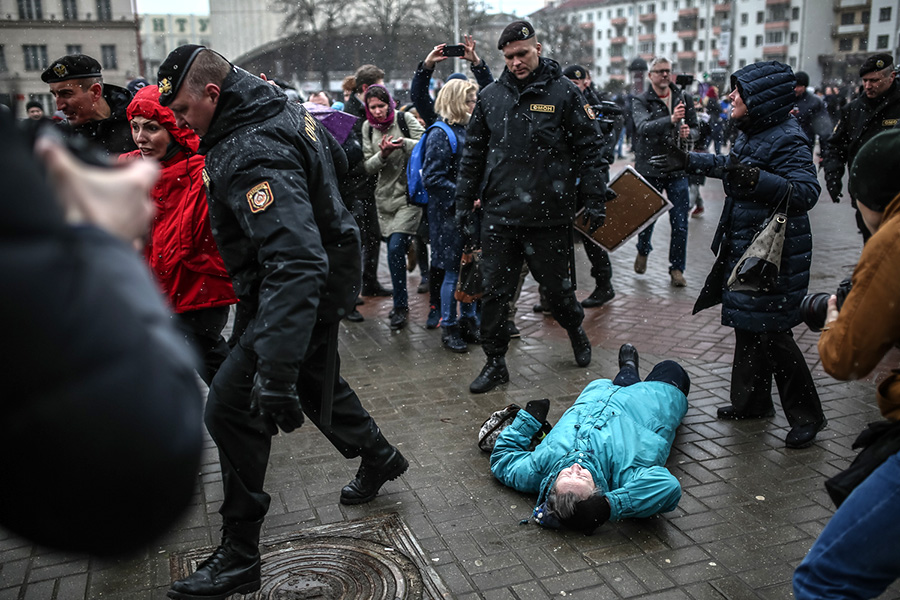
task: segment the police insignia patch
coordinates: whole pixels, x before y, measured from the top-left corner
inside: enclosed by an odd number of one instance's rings
[[[883,69],[885,65],[884,61],[882,60],[877,60],[875,64],[878,69]]]
[[[595,120],[596,116],[590,105],[591,104],[585,103],[583,107],[586,113],[591,120]]]
[[[257,213],[266,210],[274,201],[274,197],[268,182],[267,181],[253,187],[246,195],[252,213]]]
[[[53,67],[53,72],[59,77],[63,77],[67,75],[67,68],[64,64],[58,63]]]
[[[168,76],[158,82],[158,87],[160,94],[166,94],[172,91],[171,79]]]

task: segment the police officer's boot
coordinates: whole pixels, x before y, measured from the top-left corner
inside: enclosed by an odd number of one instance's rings
[[[586,333],[582,327],[578,326],[577,328],[567,332],[569,336],[576,362],[579,367],[585,367],[590,364],[592,352],[591,345]]]
[[[259,540],[262,520],[253,522],[247,521],[226,521],[223,527],[223,538],[221,543],[211,556],[201,563],[195,572],[186,578],[173,583],[167,594],[169,598],[180,600],[222,600],[234,594],[248,594],[261,589],[261,562],[259,550]]]
[[[471,344],[480,344],[481,340],[479,327],[475,317],[461,317],[459,320],[460,335],[465,342]]]
[[[407,470],[409,463],[398,450],[387,442],[379,431],[374,446],[361,450],[362,460],[355,478],[341,490],[340,503],[347,505],[354,505],[368,502],[375,498],[383,484],[400,476]]]
[[[509,374],[506,365],[504,356],[488,356],[486,364],[479,375],[470,385],[470,392],[475,394],[484,393],[498,386],[509,382]]]

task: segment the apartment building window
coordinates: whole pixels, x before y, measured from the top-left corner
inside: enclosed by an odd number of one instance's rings
[[[665,33],[666,31],[666,23],[660,23],[660,29],[661,33]]]
[[[763,45],[763,41],[764,39],[762,35],[757,35],[755,38],[755,47],[759,47]]]
[[[652,54],[654,51],[654,46],[653,42],[641,42],[639,45],[639,51],[638,49],[639,54]]]
[[[114,45],[101,45],[101,60],[102,68],[108,70],[114,70],[118,69],[117,61],[116,46]]]
[[[633,36],[633,27],[628,27],[627,34],[629,37],[632,36]]]
[[[876,42],[876,49],[882,50],[888,48],[889,40],[889,35],[878,35]]]
[[[153,32],[165,32],[165,19],[161,18],[154,18],[152,21],[152,28]]]
[[[867,51],[868,49],[868,38],[866,37],[861,37],[859,40],[858,46],[858,50],[861,51]]]
[[[69,55],[79,54],[83,54],[82,45],[78,44],[67,44],[66,47],[66,54]]]
[[[765,22],[765,15],[764,11],[758,11],[756,15],[756,22],[757,24],[761,24]]]
[[[598,40],[602,40],[603,35],[602,30],[600,30],[598,29],[596,33],[597,33],[597,38]]]
[[[624,15],[624,9],[622,8],[618,8],[616,11],[616,16],[619,17],[623,17]]]
[[[740,46],[741,48],[745,48],[747,45],[747,37],[745,36],[741,36],[740,39]]]
[[[765,42],[767,45],[778,44],[782,44],[784,40],[783,31],[770,31],[765,33]]]
[[[64,20],[78,20],[77,0],[62,0],[62,11]]]
[[[870,20],[870,11],[862,11],[861,16],[861,23],[864,24],[869,24]]]
[[[706,29],[706,21],[704,18],[700,18],[699,21],[699,29],[703,30]]]
[[[705,43],[704,45],[704,40],[699,40],[698,43],[698,51],[701,51],[701,53],[704,49]]]
[[[748,23],[748,13],[741,13],[741,25],[747,25]]]
[[[711,50],[715,50],[717,47],[717,43],[716,39],[712,39],[711,41],[710,39],[710,48]]]
[[[740,59],[738,65],[739,63],[739,68],[742,68],[746,66],[747,64],[747,63],[746,59]]]
[[[5,54],[5,46],[0,44],[0,73],[8,72],[8,69]],[[883,36],[886,37],[888,36]]]
[[[704,69],[705,63],[702,61],[698,61],[697,68],[698,71],[700,72],[704,71]]]
[[[853,25],[855,22],[855,13],[851,12],[841,14],[841,25]]]
[[[800,11],[799,7],[792,7],[791,18],[793,20],[798,20],[800,17]]]
[[[794,44],[798,43],[798,33],[796,32],[791,32],[790,35],[790,44]]]
[[[890,21],[891,19],[892,7],[884,7],[880,8],[879,15],[879,22],[883,22]]]
[[[19,19],[26,20],[38,20],[43,18],[42,11],[42,4],[41,0],[18,0]]]
[[[598,48],[597,51],[597,57],[600,58],[602,57],[602,48]]]
[[[788,63],[792,68],[796,69],[797,62],[797,58],[793,56],[789,58]]]
[[[588,22],[593,22],[594,18],[594,13],[592,12],[588,13],[587,14],[585,20]]]
[[[853,42],[852,38],[841,38],[838,45],[839,51],[845,52],[852,51],[853,47]]]
[[[662,11],[666,11],[667,7],[667,3],[666,1],[662,1],[661,5],[661,9]]]
[[[97,0],[97,20],[103,21],[107,21],[112,20],[112,15],[111,4],[110,0]]]
[[[25,71],[42,71],[48,67],[47,49],[47,45],[22,45],[23,52]]]

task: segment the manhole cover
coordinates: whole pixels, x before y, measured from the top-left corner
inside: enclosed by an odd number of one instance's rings
[[[368,600],[433,600],[452,597],[410,531],[396,514],[316,527],[293,534],[261,539],[262,567],[262,588],[256,593],[246,597],[260,600],[339,599]],[[171,574],[174,581],[188,575],[216,548],[206,547],[171,556]]]

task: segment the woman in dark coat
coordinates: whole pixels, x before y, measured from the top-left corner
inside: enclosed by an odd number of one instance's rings
[[[435,109],[443,122],[449,125],[455,138],[455,152],[447,132],[439,126],[430,127],[425,142],[425,154],[422,173],[429,200],[427,209],[432,250],[432,265],[445,271],[441,292],[441,314],[442,342],[445,347],[454,352],[467,352],[467,343],[478,343],[478,328],[475,317],[474,303],[460,303],[460,317],[458,321],[454,294],[459,274],[463,243],[462,234],[457,228],[455,219],[456,183],[460,160],[466,137],[466,126],[475,106],[478,86],[467,80],[455,79],[442,86],[435,103]]]
[[[816,204],[820,190],[807,141],[791,111],[794,104],[795,77],[790,67],[775,61],[754,63],[735,72],[731,78],[732,120],[740,132],[729,155],[670,153],[666,160],[696,173],[722,179],[727,198],[711,248],[718,257],[694,308],[694,313],[722,302],[722,324],[734,328],[736,340],[731,385],[731,406],[718,408],[719,419],[766,418],[774,415],[771,392],[773,374],[791,430],[786,439],[787,448],[801,448],[811,445],[826,422],[809,368],[792,335],[791,328],[801,323],[800,304],[807,291],[812,248],[812,238],[807,212]],[[781,265],[775,289],[768,292],[728,290],[726,280],[754,237],[784,199],[788,198],[788,220]]]

